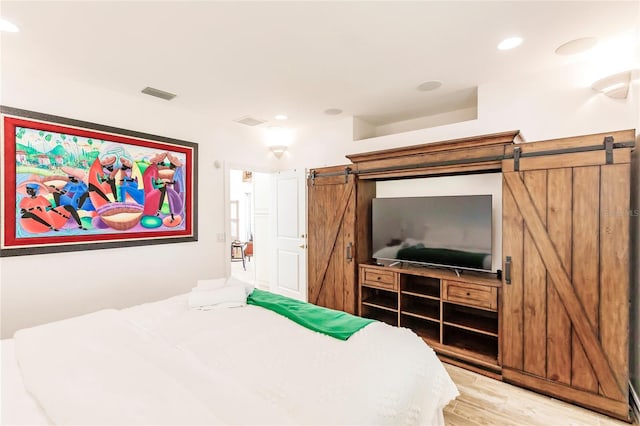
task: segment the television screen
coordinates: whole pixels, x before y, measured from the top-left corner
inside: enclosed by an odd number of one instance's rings
[[[464,196],[409,197],[395,198],[373,198],[372,213],[372,246],[374,259],[399,261],[454,268],[487,271],[491,271],[492,237],[492,195],[470,195]]]

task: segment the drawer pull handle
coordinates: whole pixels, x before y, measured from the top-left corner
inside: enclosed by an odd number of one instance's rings
[[[470,292],[467,292],[466,295],[469,296],[471,295]]]
[[[505,265],[505,284],[510,285],[511,283],[511,268],[512,260],[511,256],[506,256]]]
[[[378,275],[377,280],[381,280],[381,277],[379,276]]]

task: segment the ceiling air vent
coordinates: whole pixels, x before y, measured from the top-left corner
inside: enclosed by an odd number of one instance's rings
[[[166,100],[171,100],[176,97],[176,94],[175,94],[150,87],[145,87],[141,92],[145,94]]]
[[[238,123],[253,127],[262,124],[266,122],[249,116],[246,116],[233,121],[239,122]]]

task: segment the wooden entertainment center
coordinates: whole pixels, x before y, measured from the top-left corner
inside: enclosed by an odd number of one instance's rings
[[[631,152],[635,145],[635,130],[627,130],[537,142],[518,143],[516,131],[346,156],[352,164],[310,170],[308,181],[308,297],[312,303],[368,317],[413,330],[435,350],[442,360],[625,420],[629,422],[629,232]],[[373,264],[371,241],[371,204],[376,195],[376,181],[481,173],[502,173],[502,277],[487,273],[464,272],[461,276],[448,270],[412,266],[380,266]]]
[[[393,266],[383,266],[360,264],[359,269],[359,298],[358,315],[383,321],[392,325],[409,328],[421,337],[447,361],[458,364],[458,360],[465,362],[465,367],[476,366],[482,368],[484,373],[498,378],[500,370],[498,336],[499,331],[498,312],[498,292],[501,282],[494,277],[466,272],[459,276],[453,271],[405,265]]]

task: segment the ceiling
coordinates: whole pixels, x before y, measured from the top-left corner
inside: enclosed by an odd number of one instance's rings
[[[640,2],[551,1],[387,2],[250,2],[172,1],[43,2],[2,0],[0,15],[20,27],[20,33],[3,33],[1,41],[3,75],[16,63],[45,77],[59,76],[125,94],[146,97],[138,92],[148,86],[178,94],[168,105],[207,115],[214,121],[228,122],[246,116],[268,121],[267,125],[277,124],[273,117],[281,112],[290,118],[282,125],[294,128],[313,125],[337,119],[322,112],[330,107],[343,110],[343,114],[363,117],[376,125],[475,105],[475,88],[504,78],[540,72],[564,65],[570,59],[553,53],[559,45],[580,37],[598,37],[601,42],[639,30]],[[504,37],[521,36],[525,42],[514,50],[500,51],[495,47]],[[429,92],[416,90],[418,85],[428,80],[441,80],[442,88]]]

